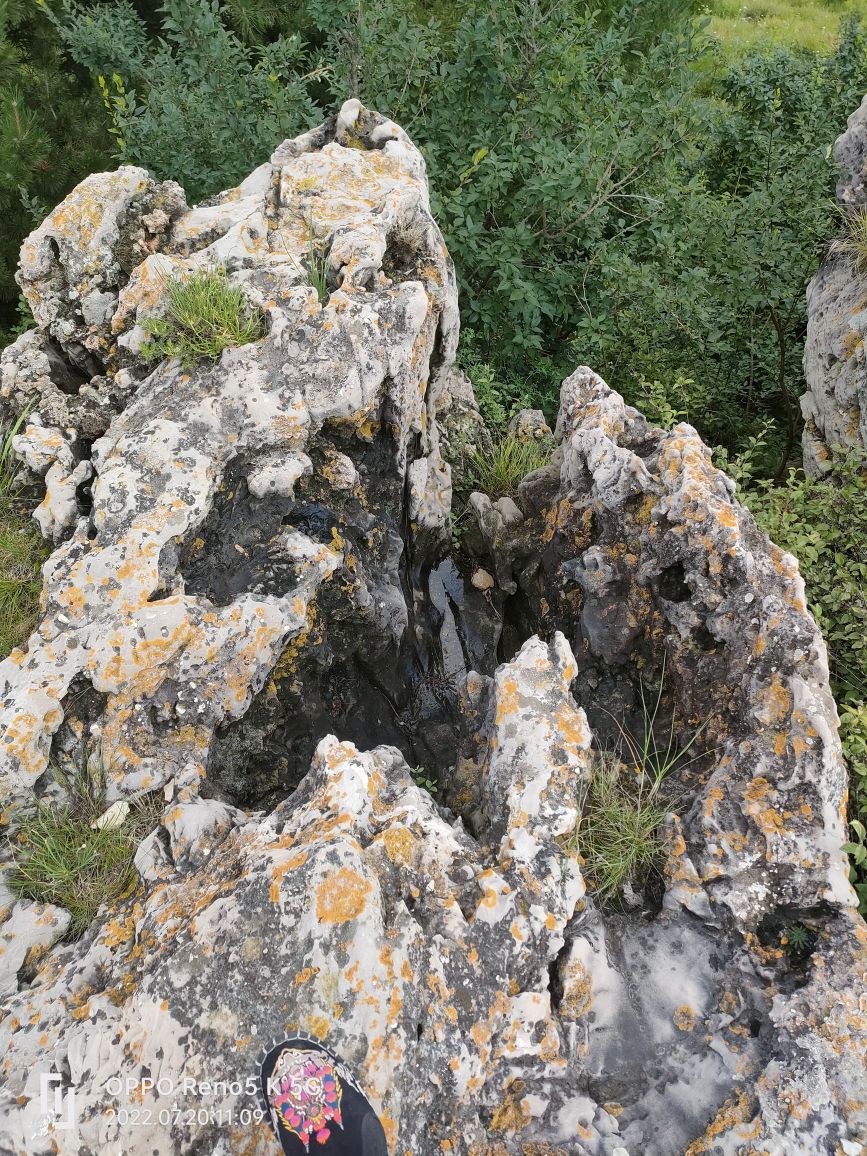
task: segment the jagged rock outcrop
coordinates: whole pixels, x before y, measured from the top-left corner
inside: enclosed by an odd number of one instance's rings
[[[858,207],[867,205],[867,121],[867,95],[859,107],[847,119],[847,130],[836,140],[834,154],[836,160],[842,171],[836,190],[838,201],[843,205]]]
[[[162,820],[136,853],[141,886],[65,944],[66,912],[0,895],[0,1153],[273,1154],[278,1148],[257,1102],[257,1061],[273,1040],[297,1031],[321,1038],[348,1063],[380,1116],[393,1156],[674,1156],[867,1152],[867,930],[855,911],[842,851],[846,783],[823,641],[807,608],[796,562],[762,536],[691,426],[659,431],[584,367],[564,382],[552,461],[498,502],[477,493],[465,504],[460,548],[449,549],[450,474],[439,447],[485,438],[468,383],[451,372],[458,330],[453,270],[429,210],[422,158],[398,127],[350,101],[333,121],[283,146],[239,188],[189,210],[179,190],[127,169],[85,181],[25,245],[20,282],[39,307],[39,328],[4,353],[2,405],[29,418],[15,445],[29,476],[46,478],[40,525],[61,541],[46,566],[43,619],[28,645],[0,665],[0,774],[12,826],[36,796],[59,792],[47,764],[84,746],[106,774],[111,798],[164,791]],[[639,881],[622,908],[599,903],[582,851],[582,811],[602,750],[641,730],[643,687],[660,687],[658,729],[693,747],[667,777],[663,877]],[[266,318],[266,336],[211,363],[143,365],[144,319],[161,308],[165,275],[220,261]],[[312,227],[328,257],[330,295],[323,303],[304,273]],[[780,931],[797,922],[809,943],[799,958],[784,950]],[[45,1072],[56,1073],[62,1120],[40,1094]],[[549,438],[538,412],[515,422],[518,435]],[[418,765],[439,780],[441,804],[415,783]]]
[[[520,488],[521,520],[508,528],[500,517],[497,536],[489,534],[483,505],[472,506],[502,589],[514,589],[519,631],[562,629],[574,647],[579,670],[574,690],[599,735],[610,733],[612,710],[640,732],[639,675],[647,679],[665,657],[664,682],[669,709],[686,735],[704,725],[701,743],[715,754],[689,784],[694,802],[685,817],[685,833],[695,862],[715,903],[723,903],[750,925],[778,907],[850,902],[843,855],[846,774],[836,734],[836,711],[829,687],[825,645],[807,607],[796,560],[770,543],[733,496],[734,483],[712,465],[711,454],[692,427],[682,424],[668,432],[655,429],[590,370],[582,367],[563,383],[558,431],[562,444],[556,464],[525,479]],[[504,620],[515,615],[508,598],[502,601]]]
[[[805,471],[814,477],[827,471],[834,459],[850,452],[867,453],[867,357],[863,343],[867,334],[867,276],[862,261],[848,243],[835,242],[807,289],[807,336],[804,354],[804,370],[807,392],[799,399],[805,422],[802,440]],[[849,213],[863,213],[867,204],[867,97],[849,118],[847,130],[836,140],[835,157],[843,172],[837,187],[838,202]]]
[[[129,793],[175,780],[185,788],[219,762],[233,790],[257,755],[274,789],[297,781],[306,770],[316,739],[340,721],[347,737],[367,738],[358,706],[361,685],[370,712],[376,679],[351,672],[354,662],[375,667],[384,652],[416,647],[413,592],[448,519],[450,479],[438,448],[434,413],[458,337],[453,267],[430,215],[423,160],[400,128],[350,102],[333,123],[284,145],[246,181],[208,206],[187,211],[175,185],[167,193],[135,168],[87,178],[24,244],[19,280],[42,326],[3,354],[3,400],[16,409],[33,406],[15,447],[46,480],[46,497],[36,516],[53,537],[74,530],[48,563],[46,615],[25,652],[15,652],[0,673],[0,787],[7,798],[25,798],[46,767],[53,737],[63,723],[67,743],[80,741],[82,727],[95,728],[107,753],[112,792]],[[141,319],[159,311],[166,277],[220,262],[266,314],[268,336],[187,371],[174,360],[145,375],[130,353],[142,343]],[[62,353],[81,364],[83,348],[114,371],[94,377],[88,394],[57,404],[66,387],[53,368]],[[322,304],[304,272],[312,229],[326,254],[334,289]],[[265,685],[269,690],[242,734],[227,730]],[[377,703],[383,717],[401,697],[403,681],[398,674]],[[161,243],[120,282],[129,256]],[[103,314],[83,309],[94,289],[107,303]],[[216,728],[223,727],[224,756],[211,751]],[[286,728],[295,730],[297,755],[287,757]],[[114,396],[128,401],[108,425]],[[409,526],[407,551],[399,530],[402,520]],[[91,494],[75,500],[85,481]],[[277,753],[267,745],[279,731]]]

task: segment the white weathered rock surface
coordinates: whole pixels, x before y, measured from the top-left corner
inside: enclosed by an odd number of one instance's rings
[[[214,729],[244,713],[291,639],[305,631],[319,585],[333,576],[355,588],[358,632],[386,639],[400,636],[407,617],[396,576],[384,581],[369,558],[391,550],[386,525],[372,533],[379,472],[388,476],[398,504],[405,476],[410,480],[407,514],[420,535],[441,536],[449,510],[450,474],[438,451],[434,406],[458,336],[453,268],[429,211],[423,159],[400,128],[358,108],[347,105],[337,137],[321,129],[280,147],[271,161],[209,208],[186,210],[179,190],[171,186],[175,217],[160,216],[160,254],[148,255],[119,287],[131,220],[140,234],[159,191],[135,168],[87,178],[24,244],[20,280],[43,330],[21,339],[4,354],[5,397],[34,408],[27,437],[52,435],[59,449],[37,519],[52,537],[75,527],[47,567],[48,612],[29,646],[0,665],[0,789],[11,798],[25,797],[44,770],[71,686],[82,681],[106,699],[92,719],[111,755],[111,790],[121,794],[203,774]],[[175,362],[162,364],[134,387],[135,395],[92,446],[92,510],[76,509],[75,494],[91,465],[72,465],[88,448],[75,405],[60,412],[44,343],[48,331],[72,357],[81,345],[111,361],[142,318],[159,310],[165,275],[207,267],[218,260],[262,307],[270,330],[262,341],[226,352],[218,363],[185,370]],[[312,473],[309,451],[317,447],[317,481],[324,481],[342,429],[347,442],[371,445],[371,461],[345,498],[346,515],[318,538],[281,522],[274,505],[268,542],[235,542],[234,562],[216,558],[194,594],[186,575],[223,500],[284,499],[278,513],[288,520],[299,478]],[[311,223],[326,251],[336,288],[322,305],[304,272]],[[118,288],[117,310],[87,327],[70,304],[96,284]],[[268,581],[277,559],[284,577]],[[381,267],[390,252],[392,277]],[[80,436],[70,453],[70,428]]]
[[[863,343],[867,334],[867,275],[845,247],[835,243],[807,289],[808,328],[804,354],[804,370],[807,392],[799,399],[805,423],[802,441],[805,472],[815,476],[827,471],[833,460],[853,450],[867,453],[867,357]],[[864,212],[867,200],[867,97],[849,118],[847,129],[836,142],[835,157],[844,174],[837,186],[838,202],[853,212]]]

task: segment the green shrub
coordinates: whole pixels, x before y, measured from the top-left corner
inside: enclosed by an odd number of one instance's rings
[[[490,420],[502,426],[517,402],[555,412],[559,383],[578,361],[591,365],[629,397],[638,398],[644,382],[661,382],[670,410],[683,410],[678,383],[691,377],[689,415],[706,440],[736,452],[771,419],[767,466],[781,475],[796,446],[805,320],[804,290],[835,227],[832,199],[836,175],[829,147],[867,87],[867,48],[861,27],[851,22],[828,54],[771,50],[726,64],[690,19],[697,6],[670,0],[631,0],[535,5],[531,21],[521,0],[428,0],[424,3],[300,0],[284,6],[272,0],[165,0],[146,24],[128,0],[91,4],[52,0],[55,23],[73,59],[101,79],[120,158],[182,181],[193,200],[233,183],[284,137],[311,125],[351,93],[406,126],[425,153],[431,179],[432,203],[458,270],[464,327],[475,332],[473,353],[462,355]]]
[[[5,0],[0,5],[0,211],[4,225],[0,239],[0,348],[17,335],[19,290],[13,279],[22,239],[71,188],[88,173],[108,167],[110,144],[105,117],[94,94],[94,85],[84,69],[75,68],[64,56],[60,38],[34,0]]]
[[[143,325],[150,338],[142,345],[141,356],[148,360],[178,357],[183,365],[190,366],[202,359],[216,360],[225,349],[239,346],[261,339],[265,332],[263,318],[248,307],[242,287],[230,285],[225,268],[218,267],[197,272],[188,278],[168,280],[165,286],[166,317],[147,319]]]
[[[867,700],[867,478],[864,463],[854,456],[838,463],[822,478],[807,478],[802,471],[791,470],[784,485],[778,486],[741,475],[742,497],[772,541],[797,557],[805,580],[808,601],[825,637],[835,689],[842,703],[855,703]]]
[[[56,777],[66,785],[69,801],[63,804],[38,801],[35,812],[25,817],[11,837],[13,864],[7,876],[10,888],[16,895],[65,908],[72,916],[66,938],[74,939],[84,932],[103,903],[110,906],[125,897],[135,885],[138,877],[133,858],[139,843],[156,826],[162,807],[161,793],[130,802],[127,812],[123,804],[110,815],[106,815],[103,770],[89,773],[79,770],[72,783],[55,767]]]
[[[711,403],[706,388],[696,383],[693,378],[677,373],[673,379],[665,382],[640,378],[634,389],[626,389],[625,399],[636,407],[654,424],[667,429],[682,421],[694,424],[701,420],[707,406]]]
[[[144,165],[159,177],[179,180],[191,200],[198,200],[236,184],[287,136],[294,136],[323,118],[309,94],[322,70],[307,57],[299,35],[279,36],[272,42],[249,46],[232,30],[216,0],[164,0],[155,11],[156,37],[128,0],[95,5],[59,0],[52,8],[56,27],[72,59],[99,78],[120,162]],[[243,25],[242,4],[233,4],[239,27]]]
[[[526,381],[519,382],[514,378],[506,379],[481,357],[478,338],[473,330],[464,328],[462,332],[458,355],[459,364],[471,381],[480,412],[489,430],[500,435],[513,415],[522,408],[539,408],[542,400],[539,391]],[[548,396],[549,402],[552,390],[547,390]]]

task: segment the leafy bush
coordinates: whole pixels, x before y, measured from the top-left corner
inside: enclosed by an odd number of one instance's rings
[[[19,292],[13,279],[21,241],[81,178],[93,171],[105,168],[110,144],[104,117],[94,101],[93,85],[85,70],[73,67],[64,59],[60,38],[36,3],[31,0],[6,0],[0,4],[0,213],[4,225],[0,242],[0,348],[7,343],[16,327]]]
[[[242,288],[229,284],[225,268],[217,267],[199,272],[184,280],[170,280],[166,282],[166,317],[147,319],[143,325],[150,338],[141,348],[141,355],[150,361],[177,356],[183,365],[190,366],[200,359],[216,360],[225,349],[240,346],[260,339],[265,334],[262,317],[251,311],[246,302]]]
[[[691,404],[691,419],[708,441],[740,449],[769,416],[776,425],[767,460],[773,474],[783,470],[796,445],[805,319],[804,290],[835,227],[832,203],[835,173],[828,147],[867,87],[867,52],[863,30],[852,23],[828,57],[779,51],[708,69],[703,40],[674,14],[650,42],[635,32],[648,6],[633,0],[594,17],[570,5],[534,6],[532,21],[515,1],[501,5],[457,3],[452,10],[447,40],[434,19],[395,21],[389,6],[336,5],[333,18],[349,28],[342,37],[324,20],[332,52],[329,83],[335,96],[351,89],[407,126],[425,151],[432,179],[432,199],[459,273],[464,323],[474,331],[474,358],[506,411],[512,394],[529,391],[549,414],[556,408],[558,382],[579,362],[590,364],[626,393],[636,396],[642,381],[656,381],[675,392],[686,377],[703,385]]]
[[[867,46],[857,23],[847,26],[836,49],[826,56],[777,50],[724,65],[689,21],[697,6],[669,0],[602,0],[589,11],[577,3],[525,5],[518,0],[428,0],[418,3],[300,0],[285,6],[270,0],[164,0],[148,25],[128,0],[90,5],[54,0],[56,24],[73,59],[100,78],[120,157],[181,181],[194,199],[228,186],[285,136],[309,126],[350,93],[401,122],[424,149],[431,177],[433,206],[457,265],[465,326],[474,332],[473,359],[484,406],[500,425],[519,397],[553,413],[560,381],[578,361],[590,364],[630,397],[638,398],[646,381],[669,393],[669,409],[686,409],[706,440],[736,452],[771,419],[767,467],[781,477],[796,445],[805,319],[804,290],[834,225],[834,170],[828,147],[867,87]],[[692,392],[685,408],[679,397],[688,378]]]
[[[278,36],[276,40],[251,48],[225,22],[217,0],[166,0],[158,6],[159,38],[155,40],[129,0],[91,6],[71,0],[60,0],[53,10],[55,26],[73,60],[99,78],[120,162],[142,164],[161,178],[174,178],[194,201],[236,184],[255,163],[268,156],[282,139],[302,131],[322,118],[308,92],[322,71],[308,61],[299,36]],[[245,25],[239,3],[232,6],[240,25]]]
[[[36,624],[41,587],[40,569],[47,553],[40,534],[30,521],[21,516],[7,499],[0,498],[0,659],[4,658],[15,648],[23,644]]]

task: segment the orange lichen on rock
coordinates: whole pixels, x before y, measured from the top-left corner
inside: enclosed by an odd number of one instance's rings
[[[329,874],[316,890],[315,906],[317,918],[323,922],[342,924],[359,918],[364,912],[372,887],[371,883],[351,868],[342,867]]]

